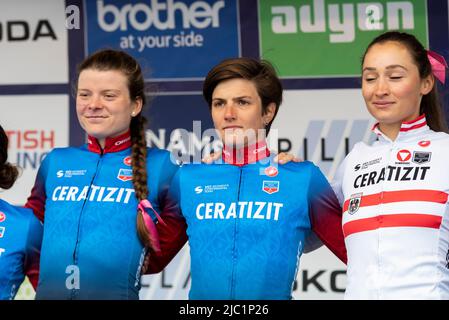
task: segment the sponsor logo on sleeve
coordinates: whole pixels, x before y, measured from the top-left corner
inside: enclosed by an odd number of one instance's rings
[[[5,231],[6,228],[4,227],[0,227],[0,238],[3,238]]]
[[[4,222],[6,219],[6,214],[0,211],[0,222]]]

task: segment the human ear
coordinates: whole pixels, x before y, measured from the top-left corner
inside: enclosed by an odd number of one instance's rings
[[[432,89],[435,84],[435,81],[433,75],[428,75],[428,76],[421,80],[421,89],[420,93],[423,95],[429,94]]]
[[[263,118],[265,125],[268,125],[273,119],[275,114],[276,108],[276,106],[274,102],[273,102],[269,104],[265,110],[265,112],[263,116]]]
[[[132,116],[134,116],[138,115],[141,111],[143,106],[143,102],[141,97],[137,97],[135,101],[134,102],[134,108],[132,112]]]

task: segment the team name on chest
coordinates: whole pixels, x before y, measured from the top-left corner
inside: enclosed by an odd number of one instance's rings
[[[356,176],[353,183],[353,188],[359,188],[377,184],[383,181],[420,181],[425,180],[427,174],[430,168],[429,166],[389,166],[376,170],[361,174]]]
[[[51,197],[51,201],[71,201],[75,202],[84,201],[105,202],[128,203],[132,195],[135,191],[131,188],[126,188],[110,187],[91,185],[89,186],[78,187],[76,186],[58,186],[53,189]]]
[[[195,213],[195,217],[199,220],[217,219],[221,220],[232,219],[253,219],[272,220],[276,221],[280,219],[281,210],[284,206],[284,203],[270,202],[244,201],[237,202],[226,203],[218,202],[200,203],[196,205]]]

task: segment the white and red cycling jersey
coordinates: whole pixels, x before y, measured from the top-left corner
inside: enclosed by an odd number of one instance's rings
[[[339,168],[332,185],[343,207],[343,219],[342,224],[348,258],[346,299],[449,299],[449,208],[448,204],[449,182],[449,134],[432,131],[426,123],[426,119],[424,115],[413,121],[402,123],[400,131],[396,139],[392,141],[379,130],[376,124],[373,129],[379,138],[371,146],[361,142],[356,144]]]

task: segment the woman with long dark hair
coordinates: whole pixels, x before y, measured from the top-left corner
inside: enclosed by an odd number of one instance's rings
[[[413,35],[399,32],[387,32],[374,39],[367,48],[362,61],[362,92],[368,111],[379,122],[372,128],[378,139],[371,146],[361,142],[356,145],[341,165],[334,179],[333,187],[343,207],[343,220],[342,224],[348,256],[346,299],[449,299],[449,206],[448,202],[449,182],[448,160],[449,154],[449,136],[438,98],[436,79],[444,82],[446,65],[444,58],[433,52],[427,51]]]
[[[35,289],[38,283],[39,267],[39,259],[42,236],[42,226],[31,210],[11,205],[5,201],[0,199],[0,300],[14,299],[16,294],[26,275]],[[2,126],[0,126],[0,189],[11,189],[18,176],[18,168],[7,161],[8,157],[8,138]]]

